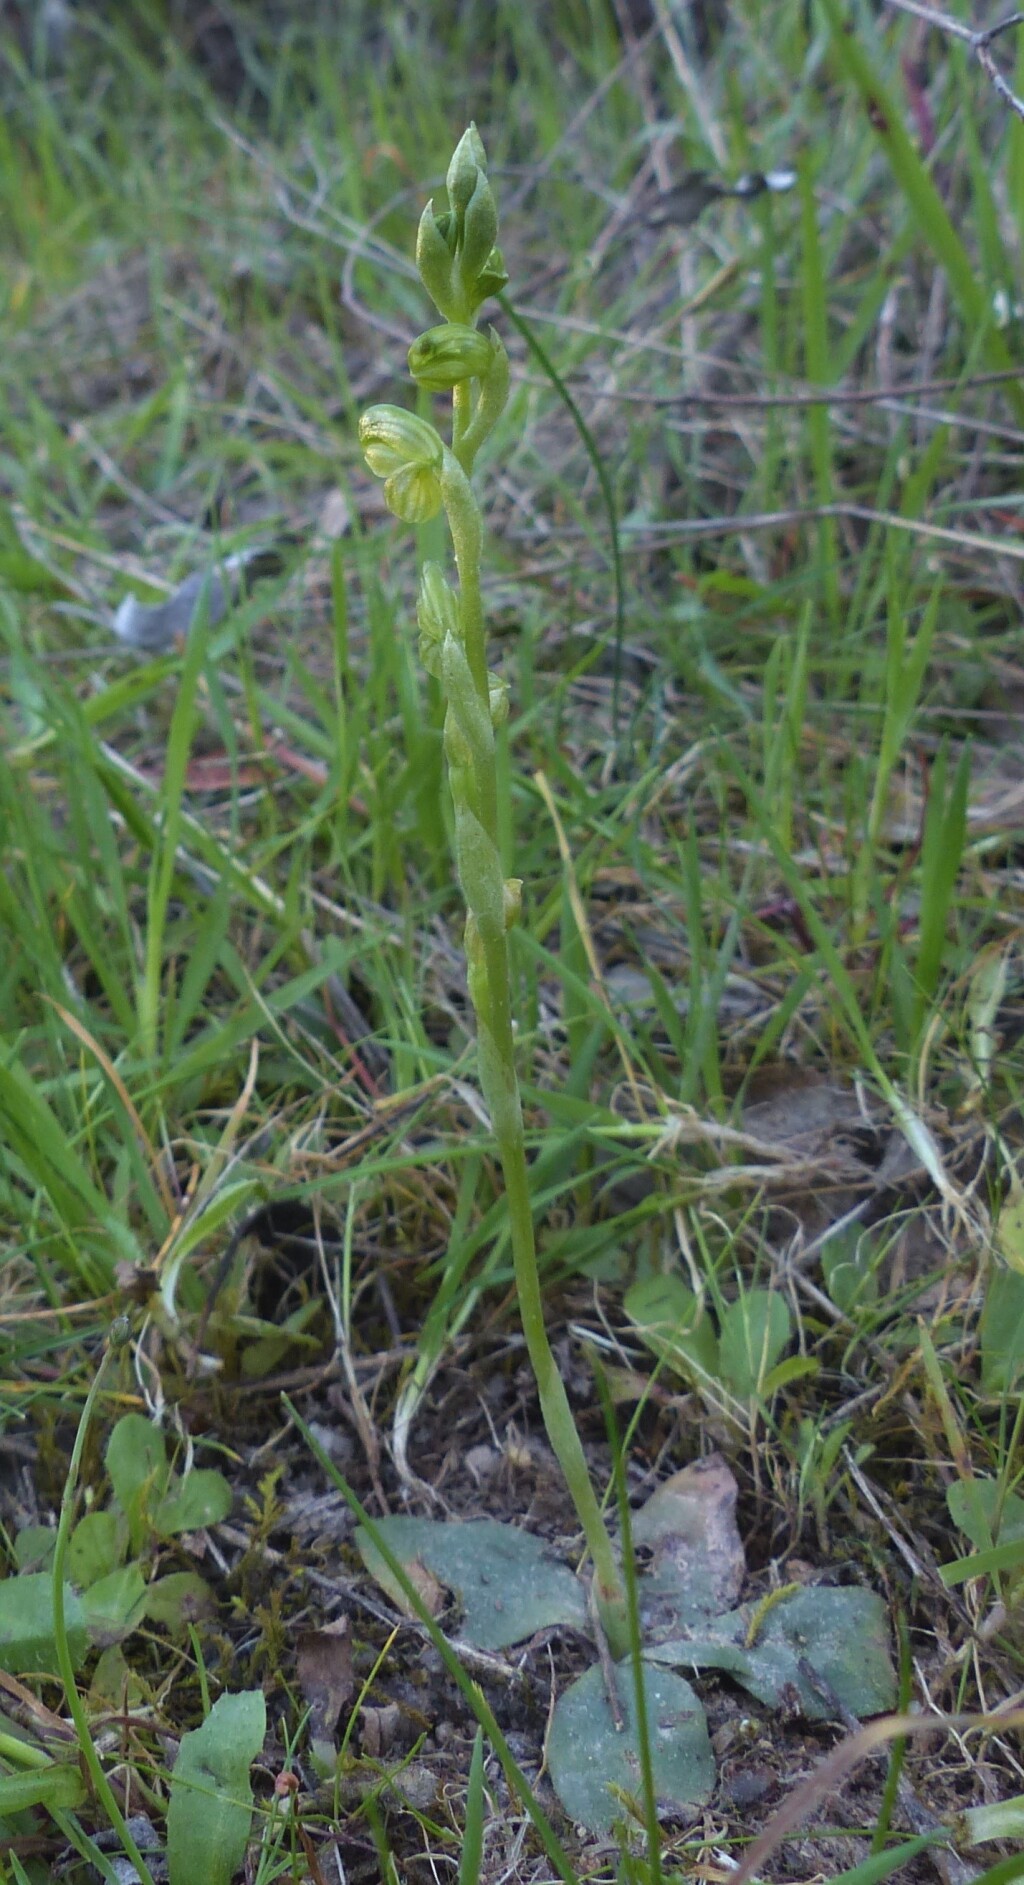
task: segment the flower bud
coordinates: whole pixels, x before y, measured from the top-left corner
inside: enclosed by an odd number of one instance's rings
[[[468,325],[448,323],[433,328],[418,337],[409,350],[408,361],[410,372],[419,385],[433,392],[447,391],[466,380],[483,377],[492,363],[493,347],[488,337]]]
[[[359,420],[359,439],[368,468],[376,477],[387,478],[409,467],[426,468],[439,473],[443,460],[444,448],[440,435],[427,420],[396,406],[383,404],[368,408]]]
[[[493,194],[486,175],[480,172],[472,195],[465,210],[461,264],[464,282],[471,289],[486,265],[497,238],[498,228],[498,216]]]
[[[472,196],[479,174],[486,170],[486,158],[483,144],[475,125],[471,124],[461,138],[454,152],[448,168],[446,182],[450,204],[455,215],[460,221]]]
[[[501,293],[508,284],[509,278],[504,262],[502,251],[499,247],[493,247],[490,252],[484,266],[476,278],[472,296],[474,307],[480,306],[481,302],[491,296]]]
[[[492,672],[488,672],[489,710],[492,727],[496,728],[506,723],[509,716],[509,693],[508,686],[504,679]]]
[[[453,255],[447,239],[447,232],[451,227],[451,216],[438,217],[432,203],[428,203],[420,220],[416,248],[416,260],[419,273],[426,291],[442,313],[447,313],[452,305],[452,287]]]

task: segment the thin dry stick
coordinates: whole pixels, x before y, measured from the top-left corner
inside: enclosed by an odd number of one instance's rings
[[[1024,102],[1014,92],[996,65],[991,50],[993,41],[1004,33],[1024,25],[1024,12],[1015,12],[986,30],[975,31],[953,17],[938,12],[921,0],[885,0],[889,6],[919,19],[965,44],[974,55],[999,96],[1020,119],[1024,120]]]

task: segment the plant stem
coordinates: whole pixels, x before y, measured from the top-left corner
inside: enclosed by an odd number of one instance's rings
[[[504,927],[497,928],[491,916],[473,911],[472,872],[460,857],[460,871],[471,912],[467,932],[471,990],[480,1034],[480,1080],[491,1116],[503,1174],[520,1315],[545,1427],[577,1512],[594,1565],[599,1613],[614,1656],[626,1655],[629,1645],[627,1606],[620,1571],[595,1492],[565,1389],[548,1341],[538,1269],[526,1151],[515,1058],[508,945]],[[482,523],[477,502],[464,472],[447,454],[442,487],[460,580],[459,607],[466,658],[480,707],[489,715],[489,691],[480,573]],[[497,779],[492,742],[488,753],[474,752],[471,771],[475,812],[489,851],[498,859]]]

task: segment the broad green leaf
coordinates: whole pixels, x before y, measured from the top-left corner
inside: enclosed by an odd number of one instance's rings
[[[680,1276],[669,1274],[642,1279],[626,1291],[624,1306],[639,1335],[654,1354],[676,1372],[699,1384],[718,1379],[719,1368],[719,1345],[710,1317]]]
[[[125,1510],[142,1486],[164,1487],[169,1474],[163,1433],[152,1421],[141,1414],[129,1413],[122,1417],[111,1432],[107,1445],[105,1463],[118,1502]]]
[[[582,1588],[568,1566],[554,1556],[541,1538],[493,1520],[447,1522],[399,1516],[379,1519],[374,1528],[407,1570],[418,1563],[459,1596],[464,1610],[458,1633],[478,1648],[496,1650],[525,1639],[541,1629],[561,1624],[576,1628],[586,1628],[587,1610]],[[368,1531],[360,1525],[355,1540],[365,1565],[383,1588],[392,1591],[389,1575]]]
[[[146,1612],[146,1584],[138,1564],[132,1563],[118,1568],[91,1584],[83,1594],[82,1605],[91,1641],[95,1645],[105,1647],[129,1634],[141,1621]]]
[[[146,1615],[153,1623],[166,1629],[173,1637],[184,1637],[189,1624],[211,1616],[215,1613],[216,1603],[210,1587],[198,1573],[193,1571],[183,1571],[166,1574],[149,1585],[146,1596]]]
[[[756,1288],[747,1291],[722,1311],[719,1341],[719,1366],[724,1383],[737,1400],[746,1401],[762,1393],[765,1380],[780,1358],[791,1337],[791,1317],[785,1298],[780,1292]]]
[[[555,1706],[548,1746],[551,1779],[566,1812],[593,1833],[608,1834],[615,1821],[642,1814],[640,1750],[637,1736],[635,1678],[630,1662],[617,1666],[613,1675],[624,1725],[618,1727],[611,1713],[602,1668],[595,1664],[563,1693]],[[689,1683],[669,1670],[647,1665],[642,1673],[656,1798],[666,1807],[680,1810],[703,1804],[710,1796],[715,1780],[715,1764],[702,1705]]]
[[[34,1673],[59,1674],[53,1628],[53,1580],[49,1571],[16,1575],[0,1582],[0,1668],[14,1675]],[[73,1666],[77,1669],[84,1662],[88,1647],[88,1637],[81,1601],[69,1584],[64,1587],[66,1632]]]
[[[996,1479],[976,1477],[968,1481],[955,1481],[947,1488],[946,1500],[950,1515],[959,1529],[976,1546],[981,1548],[1024,1540],[1024,1499],[1013,1493],[1005,1493]]]
[[[55,1528],[32,1524],[17,1533],[14,1546],[14,1556],[17,1569],[23,1572],[32,1572],[49,1569],[55,1552],[57,1532]]]
[[[251,1829],[253,1801],[250,1768],[262,1747],[266,1731],[266,1708],[262,1693],[255,1691],[221,1695],[200,1728],[183,1735],[172,1774],[167,1819],[167,1854],[170,1885],[228,1885],[244,1860]]]
[[[75,1526],[70,1538],[68,1552],[68,1574],[71,1582],[79,1589],[85,1589],[116,1570],[123,1558],[127,1541],[124,1521],[114,1511],[100,1510],[87,1513]]]
[[[1015,1270],[996,1269],[991,1274],[980,1321],[981,1367],[981,1385],[986,1394],[997,1396],[1014,1391],[1024,1377],[1024,1276]]]
[[[105,1461],[116,1500],[128,1519],[132,1545],[137,1549],[144,1539],[149,1521],[148,1513],[161,1499],[166,1489],[169,1473],[163,1434],[157,1426],[143,1415],[130,1413],[117,1422],[108,1440]]]
[[[877,1268],[878,1254],[873,1238],[858,1226],[829,1236],[822,1248],[820,1260],[829,1298],[842,1313],[847,1314],[857,1305],[871,1303],[878,1297]]]
[[[233,1496],[228,1480],[216,1469],[196,1468],[180,1482],[173,1482],[165,1497],[151,1510],[152,1527],[159,1537],[169,1537],[182,1532],[193,1531],[224,1520],[230,1512]]]
[[[897,1688],[890,1650],[886,1608],[877,1593],[855,1586],[834,1587],[810,1586],[767,1607],[760,1622],[756,1607],[746,1606],[644,1650],[651,1661],[689,1668],[715,1667],[726,1671],[760,1700],[776,1708],[798,1707],[809,1720],[830,1720],[843,1708],[862,1718],[887,1711],[895,1705]]]
[[[884,1712],[896,1705],[897,1685],[889,1648],[889,1628],[886,1607],[876,1592],[854,1586],[808,1586],[774,1605],[767,1612],[748,1654],[748,1673],[744,1684],[756,1695],[781,1707],[795,1689],[807,1719],[835,1719],[837,1710],[831,1699],[860,1719]],[[804,1663],[823,1681],[821,1690],[804,1673]]]

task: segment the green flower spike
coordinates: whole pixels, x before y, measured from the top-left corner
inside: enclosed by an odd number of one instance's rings
[[[522,883],[504,874],[500,848],[495,730],[508,718],[508,695],[504,680],[488,671],[481,579],[483,519],[470,479],[477,452],[494,430],[509,396],[507,352],[494,330],[480,334],[474,320],[481,302],[504,287],[507,279],[497,239],[498,221],[482,141],[471,125],[453,155],[447,178],[449,208],[439,214],[428,204],[418,228],[417,255],[420,276],[445,322],[419,336],[408,353],[411,376],[426,391],[453,393],[452,442],[447,448],[430,423],[392,406],[373,407],[360,420],[360,440],[370,470],[385,480],[385,500],[399,516],[416,523],[443,506],[453,541],[458,588],[431,562],[423,568],[417,607],[420,655],[425,669],[440,682],[446,703],[444,743],[454,813],[456,865],[467,909],[465,939],[468,985],[476,1017],[479,1078],[500,1156],[520,1315],[547,1433],[562,1469],[593,1560],[596,1602],[614,1656],[623,1657],[630,1646],[623,1582],[546,1331],[534,1240],[532,1202],[515,1057],[507,933],[520,916]]]

